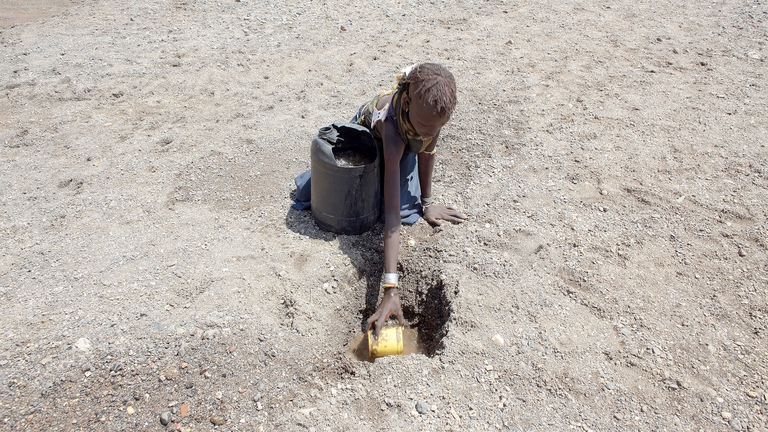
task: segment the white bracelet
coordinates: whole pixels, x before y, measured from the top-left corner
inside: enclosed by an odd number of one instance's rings
[[[385,284],[393,284],[397,285],[399,282],[399,274],[397,273],[385,273],[383,274],[382,283]]]
[[[422,207],[428,207],[434,204],[434,197],[423,197],[422,195],[421,199]]]

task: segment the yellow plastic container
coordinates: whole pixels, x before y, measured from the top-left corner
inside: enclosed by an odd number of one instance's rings
[[[370,358],[373,359],[390,355],[402,355],[404,350],[403,337],[403,326],[382,327],[378,338],[375,337],[372,330],[368,330],[368,345]]]

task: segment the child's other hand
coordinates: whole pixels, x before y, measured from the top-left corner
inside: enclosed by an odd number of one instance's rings
[[[400,325],[404,325],[404,318],[398,293],[396,288],[389,288],[384,293],[381,303],[376,311],[366,322],[366,333],[373,325],[374,329],[374,334],[378,337],[379,334],[383,325],[391,315],[395,315],[397,318]]]
[[[463,222],[468,217],[453,207],[434,204],[428,207],[424,208],[424,218],[431,226],[440,226],[445,221],[459,223]]]

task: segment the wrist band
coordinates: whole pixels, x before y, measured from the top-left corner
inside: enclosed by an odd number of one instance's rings
[[[397,285],[399,281],[399,274],[397,273],[384,273],[382,279],[382,284],[386,285],[390,284]]]
[[[423,197],[422,195],[421,199],[422,207],[428,207],[434,204],[434,197]]]

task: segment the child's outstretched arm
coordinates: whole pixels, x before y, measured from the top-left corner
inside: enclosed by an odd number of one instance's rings
[[[418,154],[418,168],[424,218],[430,225],[439,226],[445,221],[460,223],[467,219],[465,215],[454,208],[449,206],[434,204],[427,205],[424,198],[432,198],[432,193],[431,189],[432,183],[432,177],[435,161],[435,154],[423,152]],[[439,132],[433,139],[435,146],[439,138]]]
[[[383,140],[384,162],[384,206],[385,218],[384,241],[384,273],[397,274],[397,268],[399,245],[399,232],[401,223],[400,210],[400,175],[399,164],[403,154],[405,146],[402,140],[392,127],[385,125],[380,126],[383,130],[382,136]],[[385,322],[391,315],[395,315],[401,324],[405,324],[397,287],[390,287],[385,289],[382,300],[376,312],[367,320],[366,331],[372,327],[375,322],[374,330],[377,335]]]

